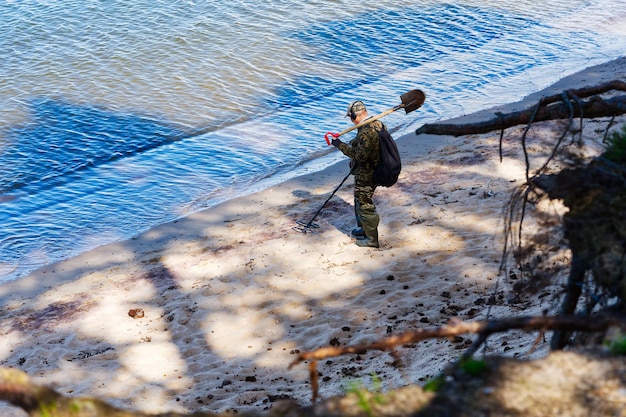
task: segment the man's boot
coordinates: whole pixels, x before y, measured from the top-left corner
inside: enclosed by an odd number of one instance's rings
[[[379,245],[378,240],[374,240],[369,238],[365,238],[365,239],[356,240],[355,242],[357,246],[362,247],[366,247],[379,248]]]
[[[351,231],[352,236],[359,238],[364,238],[367,236],[362,228],[363,227],[359,227],[354,229]]]
[[[374,237],[376,238],[367,237],[363,239],[357,239],[355,242],[356,245],[360,247],[368,247],[379,248],[378,236]]]
[[[357,246],[364,247],[368,247],[379,248],[378,234],[377,225],[378,221],[376,221],[376,227],[368,227],[368,224],[364,222],[363,224],[363,228],[365,236],[364,238],[360,238],[355,242]]]

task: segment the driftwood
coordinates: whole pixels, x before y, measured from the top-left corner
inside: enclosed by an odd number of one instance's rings
[[[600,95],[611,91],[626,91],[626,83],[618,80],[614,80],[597,86],[565,91],[559,94],[542,98],[536,105],[528,109],[506,114],[496,113],[496,117],[490,120],[475,123],[453,124],[425,124],[416,130],[416,134],[428,134],[460,136],[470,134],[480,134],[498,130],[502,130],[518,125],[541,121],[564,119],[574,117],[581,118],[611,117],[626,114],[626,95],[618,96],[606,99],[601,98]],[[581,98],[590,98],[587,100],[581,100]]]
[[[466,322],[455,319],[451,320],[447,325],[409,331],[368,344],[338,347],[332,346],[325,347],[312,351],[300,353],[290,365],[291,367],[304,361],[309,361],[309,369],[312,392],[312,402],[316,401],[318,396],[317,361],[328,358],[349,354],[364,354],[369,351],[374,350],[394,353],[395,349],[404,345],[434,338],[449,338],[463,334],[478,334],[479,337],[470,348],[469,352],[475,352],[490,334],[509,331],[515,329],[526,331],[567,331],[600,332],[612,327],[626,328],[626,318],[607,315],[599,315],[592,318],[588,317],[572,316],[549,317],[543,316],[539,317],[529,316],[496,320],[472,322]]]

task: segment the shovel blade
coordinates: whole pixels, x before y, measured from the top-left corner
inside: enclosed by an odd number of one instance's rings
[[[421,90],[417,89],[416,90],[412,90],[400,96],[406,115],[407,114],[421,107],[425,101],[426,97],[425,93]]]

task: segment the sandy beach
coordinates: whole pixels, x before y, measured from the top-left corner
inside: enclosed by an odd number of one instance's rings
[[[349,232],[354,228],[353,179],[348,179],[316,219],[320,228],[306,234],[293,230],[297,220],[308,221],[349,171],[347,159],[318,173],[303,175],[257,193],[237,199],[150,230],[132,240],[107,245],[0,286],[0,367],[15,367],[28,373],[37,383],[48,384],[67,396],[98,396],[118,407],[149,412],[180,411],[269,410],[277,399],[290,398],[309,405],[311,392],[306,365],[288,368],[297,353],[329,345],[350,345],[369,342],[416,328],[442,325],[452,318],[471,320],[555,312],[560,282],[531,298],[514,290],[521,275],[511,258],[504,273],[499,273],[504,239],[504,209],[514,188],[524,183],[526,170],[520,139],[524,125],[505,131],[502,163],[498,152],[499,132],[457,137],[410,134],[396,139],[403,159],[403,171],[396,186],[376,190],[375,199],[381,219],[381,249],[357,248]],[[385,353],[339,357],[319,364],[321,397],[340,395],[356,382],[368,387],[374,374],[385,390],[425,382],[453,360],[472,342],[469,337],[428,341],[400,350],[401,366],[392,366],[393,358]],[[574,74],[522,101],[458,118],[454,122],[469,122],[491,118],[496,111],[507,112],[532,106],[540,97],[616,79],[626,80],[626,59],[620,59]],[[540,357],[548,351],[549,340],[517,332],[490,338],[486,352],[513,357]],[[531,166],[538,167],[544,161],[562,123],[548,122],[535,125],[528,134]],[[534,207],[524,224],[524,233],[535,234],[544,221],[557,218],[565,209],[555,204]],[[583,134],[588,156],[602,151],[600,134],[608,119],[586,122]],[[567,265],[570,252],[546,250],[555,266]],[[0,403],[1,416],[24,417],[23,411]],[[556,237],[546,236],[546,247]]]

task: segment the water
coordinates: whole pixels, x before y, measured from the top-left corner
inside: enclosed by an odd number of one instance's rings
[[[0,4],[0,196],[0,282],[14,279],[36,268],[112,241],[130,238],[151,227],[253,191],[302,172],[316,170],[342,158],[324,142],[324,133],[350,127],[343,115],[348,102],[362,98],[374,115],[398,104],[400,95],[418,87],[429,95],[425,106],[407,116],[401,110],[384,118],[398,136],[428,122],[453,117],[522,98],[568,74],[626,54],[626,2],[559,0],[540,5],[533,1],[362,1],[206,1],[136,0],[132,2],[6,0]]]

